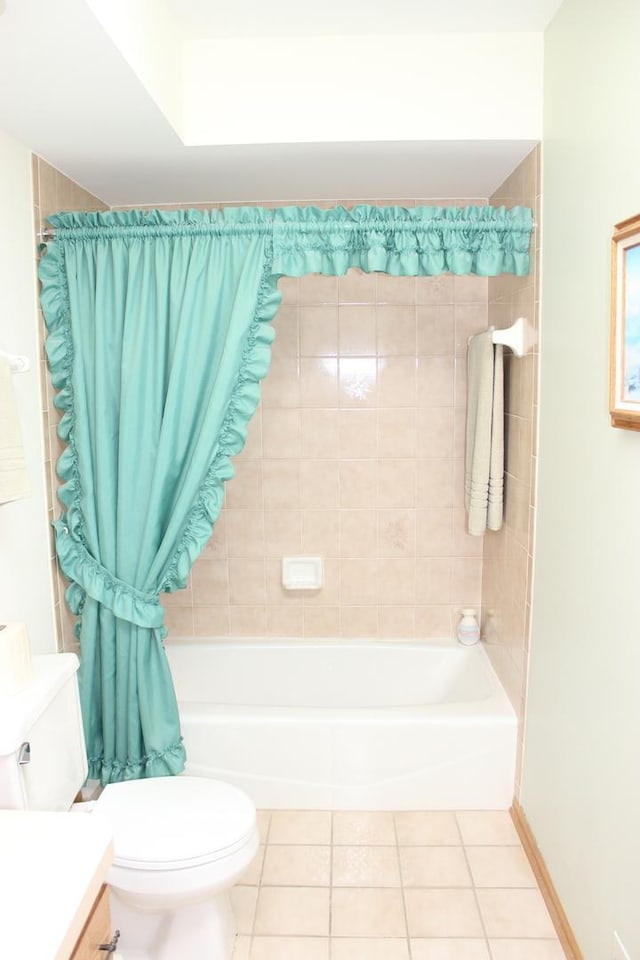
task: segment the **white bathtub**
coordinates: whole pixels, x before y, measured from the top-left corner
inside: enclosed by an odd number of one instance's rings
[[[513,800],[516,741],[516,717],[481,645],[465,648],[454,642],[348,642],[228,641],[202,642],[174,639],[166,645],[177,693],[187,756],[187,773],[224,779],[245,789],[260,808],[309,809],[449,809],[507,809]]]

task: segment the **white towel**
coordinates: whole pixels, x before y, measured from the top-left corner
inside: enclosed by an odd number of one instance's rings
[[[28,496],[30,491],[26,469],[16,402],[11,373],[7,360],[0,356],[0,503],[4,503]]]
[[[467,529],[470,534],[480,536],[488,529],[497,530],[502,526],[503,512],[504,468],[503,405],[503,346],[492,344],[492,331],[486,331],[470,339],[467,358],[467,402],[465,468],[465,506],[468,514]]]

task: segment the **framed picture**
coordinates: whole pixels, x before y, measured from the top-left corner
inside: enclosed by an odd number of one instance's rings
[[[616,225],[612,239],[612,273],[610,387],[610,413],[612,426],[640,431],[640,214]]]

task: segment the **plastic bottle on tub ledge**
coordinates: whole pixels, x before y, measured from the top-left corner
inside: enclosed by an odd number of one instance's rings
[[[457,628],[457,641],[466,646],[477,644],[480,639],[480,629],[477,618],[476,610],[472,608],[464,608],[461,612],[461,616]]]

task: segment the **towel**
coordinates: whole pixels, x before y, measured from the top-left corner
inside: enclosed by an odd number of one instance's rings
[[[16,402],[11,373],[8,362],[5,357],[0,357],[0,504],[28,496],[30,491],[26,469]]]
[[[504,396],[503,371],[503,346],[493,344],[492,331],[488,330],[471,338],[467,358],[467,402],[465,468],[465,506],[468,515],[467,528],[470,534],[480,536],[488,529],[497,531],[502,526],[504,481],[504,429],[503,418]]]

